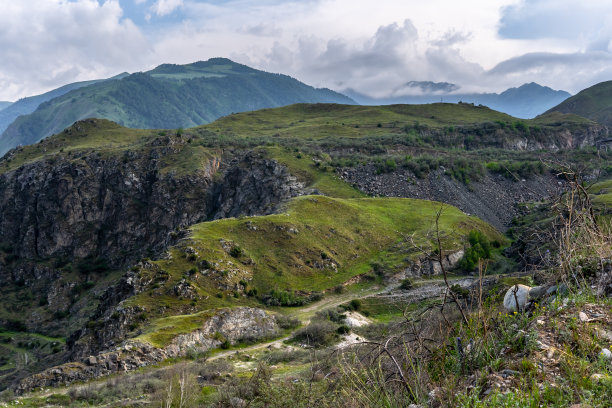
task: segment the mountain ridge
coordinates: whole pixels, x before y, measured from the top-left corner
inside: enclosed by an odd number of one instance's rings
[[[83,81],[67,84],[42,94],[26,97],[12,103],[11,103],[3,109],[0,109],[0,134],[5,131],[8,126],[16,119],[20,116],[29,114],[35,111],[41,104],[74,90],[96,83],[125,77],[128,73],[122,73],[110,78],[97,80]]]
[[[0,155],[15,146],[34,143],[45,137],[62,130],[78,120],[93,117],[111,120],[125,126],[135,128],[186,128],[208,123],[220,117],[234,112],[276,107],[301,102],[355,103],[352,99],[328,89],[317,89],[288,76],[260,71],[224,58],[215,58],[184,65],[163,64],[150,71],[135,73],[116,80],[93,84],[67,93],[42,104],[31,114],[20,117],[8,127],[0,137]]]
[[[450,93],[443,90],[448,89],[455,89],[456,85],[446,83],[418,82],[418,88],[435,92],[410,95],[396,96],[384,98],[373,98],[349,89],[343,92],[361,104],[372,105],[407,103],[412,104],[433,103],[442,101],[451,103],[464,102],[484,105],[494,109],[522,119],[531,119],[543,113],[547,110],[571,96],[572,95],[564,91],[552,89],[533,82],[524,84],[519,87],[508,89],[500,93]]]
[[[583,90],[552,108],[547,111],[547,113],[551,112],[572,113],[592,120],[607,126],[612,126],[612,81],[604,81]]]

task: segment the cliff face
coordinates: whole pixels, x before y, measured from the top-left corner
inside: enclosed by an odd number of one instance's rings
[[[77,159],[46,160],[24,165],[16,170],[0,175],[0,235],[3,241],[12,245],[14,256],[33,260],[54,257],[64,257],[72,260],[90,257],[102,257],[112,265],[122,265],[133,261],[149,252],[157,253],[168,245],[172,231],[207,219],[241,215],[268,214],[281,202],[300,193],[302,186],[279,164],[255,153],[228,155],[226,164],[219,158],[212,158],[200,171],[184,176],[161,172],[159,157],[163,155],[165,149],[154,149],[147,153],[128,151],[121,157],[102,158],[98,153],[90,153]],[[221,167],[222,176],[212,180]]]
[[[114,265],[123,264],[149,251],[156,251],[168,244],[168,233],[179,227],[189,225],[205,218],[207,210],[205,197],[219,163],[215,159],[211,164],[211,171],[202,171],[194,175],[179,177],[160,173],[154,150],[148,156],[135,152],[128,152],[122,157],[101,158],[97,153],[91,153],[74,160],[41,161],[25,165],[16,170],[0,176],[0,234],[4,240],[13,244],[14,254],[20,258],[41,259],[50,257],[83,258],[95,256],[104,258]]]
[[[127,268],[141,258],[161,256],[167,247],[183,237],[188,226],[210,219],[229,216],[269,214],[290,197],[302,194],[303,188],[283,166],[257,152],[232,151],[204,157],[196,171],[168,170],[168,160],[190,148],[186,138],[161,136],[154,139],[143,148],[116,153],[89,151],[58,155],[30,162],[0,174],[0,295],[13,299],[0,308],[0,325],[67,338],[66,355],[102,351],[124,338],[135,310],[125,310],[116,321],[109,318],[118,303],[139,291],[139,286],[148,282],[135,282]],[[86,329],[86,324],[100,319],[108,321],[103,327]]]

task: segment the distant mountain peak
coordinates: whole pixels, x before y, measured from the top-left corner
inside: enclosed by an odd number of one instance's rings
[[[569,93],[540,85],[534,82],[526,83],[518,87],[510,88],[500,93],[461,93],[455,92],[460,88],[458,85],[446,82],[418,81],[410,81],[397,88],[387,97],[378,98],[362,94],[352,89],[347,89],[342,92],[361,104],[370,105],[393,104],[422,104],[440,102],[446,102],[455,103],[460,101],[484,105],[519,118],[532,118],[544,112],[551,107],[556,105],[571,96]]]

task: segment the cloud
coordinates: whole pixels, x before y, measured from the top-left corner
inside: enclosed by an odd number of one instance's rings
[[[101,4],[94,0],[78,0],[69,2],[61,0],[30,0],[26,2],[17,2],[10,0],[0,0],[0,61],[0,87],[3,91],[3,97],[12,99],[39,93],[63,84],[80,80],[107,77],[125,70],[134,70],[148,62],[147,57],[151,52],[151,47],[138,28],[128,19],[124,18],[118,1],[109,0]]]
[[[465,0],[461,2],[446,0],[429,0],[425,2],[398,0],[36,0],[24,2],[0,0],[0,99],[9,99],[41,92],[68,82],[105,77],[121,72],[146,70],[162,63],[182,64],[219,56],[228,57],[256,68],[288,74],[309,84],[341,90],[351,88],[377,97],[412,91],[404,85],[410,81],[447,82],[461,86],[461,92],[497,92],[532,80],[557,89],[574,91],[610,74],[608,57],[612,52],[612,11],[605,0],[578,2],[567,0]]]
[[[183,6],[183,0],[157,0],[150,8],[151,12],[152,12],[158,16],[163,16],[167,15],[171,13],[177,9]]]
[[[608,0],[593,0],[585,1],[563,0],[523,0],[520,4],[512,5],[502,9],[500,18],[499,33],[503,38],[528,40],[533,39],[560,39],[581,45],[585,48],[592,48],[598,44],[605,44],[606,50],[612,37],[612,9]]]
[[[282,30],[275,26],[274,25],[261,23],[256,25],[250,25],[241,27],[239,31],[243,33],[255,36],[268,37],[278,37],[282,35]]]
[[[571,92],[577,92],[595,83],[612,79],[612,53],[605,51],[587,51],[572,53],[530,53],[515,57],[502,62],[487,72],[487,76],[493,78],[504,78],[508,81],[523,78],[528,78],[541,84],[546,84],[552,79],[557,84],[564,84],[563,88]]]

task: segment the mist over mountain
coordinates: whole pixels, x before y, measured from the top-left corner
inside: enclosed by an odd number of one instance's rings
[[[563,113],[571,113],[576,114],[608,126],[612,126],[612,81],[605,81],[597,84],[582,91],[549,110],[549,112],[557,111]]]
[[[456,103],[460,101],[477,104],[481,104],[519,118],[529,119],[541,114],[571,96],[568,92],[553,89],[534,83],[528,83],[516,88],[511,88],[501,93],[449,93],[461,88],[457,85],[444,82],[440,83],[428,82],[412,82],[394,92],[397,96],[382,98],[373,98],[349,89],[343,92],[359,103],[369,105],[400,104],[404,103],[411,104],[417,104],[441,102],[447,102]]]
[[[230,113],[282,106],[297,103],[338,103],[353,104],[354,100],[328,89],[316,89],[288,76],[260,71],[224,58],[215,58],[186,65],[163,64],[150,71],[137,73],[119,79],[96,83],[83,88],[75,89],[40,105],[33,113],[20,117],[5,130],[0,139],[0,155],[13,147],[34,143],[69,126],[78,120],[93,117],[112,120],[126,127],[139,128],[171,128],[190,127],[207,123]]]
[[[0,101],[0,111],[6,108],[12,104],[12,102],[4,101]]]

